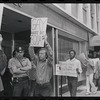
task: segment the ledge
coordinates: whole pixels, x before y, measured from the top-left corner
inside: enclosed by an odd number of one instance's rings
[[[60,7],[54,4],[43,4],[46,6],[56,12],[62,16],[66,18],[75,24],[76,24],[80,27],[93,34],[93,35],[97,35],[100,34],[94,31],[94,30],[90,28],[86,25],[85,24],[80,22],[79,20],[72,16],[66,13],[67,12]]]

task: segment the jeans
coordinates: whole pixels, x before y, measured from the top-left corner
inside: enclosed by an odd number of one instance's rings
[[[35,90],[36,82],[35,80],[30,80],[30,87],[29,92],[29,96],[33,96],[34,98],[35,94]]]
[[[99,76],[98,83],[98,91],[100,91],[100,78]]]
[[[68,86],[70,93],[71,97],[75,97],[76,95],[77,90],[77,86],[78,78],[76,77],[71,77],[67,76],[68,82]]]
[[[41,85],[36,83],[35,92],[35,96],[38,97],[47,97],[51,95],[51,85],[48,81],[48,83],[45,83]]]
[[[22,96],[26,96],[24,97],[28,96],[29,92],[29,80],[27,79],[24,80],[17,83],[14,83],[13,86],[13,96],[19,97]]]
[[[4,97],[5,95],[4,96],[4,91],[0,91],[0,97]]]

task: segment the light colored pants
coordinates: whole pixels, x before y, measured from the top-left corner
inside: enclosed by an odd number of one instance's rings
[[[2,82],[1,75],[0,77],[0,92],[4,90],[3,83]]]
[[[87,76],[86,77],[86,82],[87,88],[87,92],[90,92],[90,85],[91,87],[91,92],[95,92],[97,89],[95,86],[94,82],[93,84],[93,74],[95,73],[93,73]]]

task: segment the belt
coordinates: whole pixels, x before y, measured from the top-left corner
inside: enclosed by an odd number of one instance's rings
[[[50,83],[51,82],[47,82],[42,84],[38,83],[36,84],[39,86],[44,86]]]
[[[27,80],[30,78],[27,76],[23,77],[15,77],[14,80],[22,81]]]
[[[44,85],[50,83],[48,80],[47,82],[43,82],[39,83],[41,82],[35,82],[39,85]]]

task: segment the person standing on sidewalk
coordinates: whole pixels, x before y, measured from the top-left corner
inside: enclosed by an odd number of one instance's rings
[[[47,41],[47,36],[44,37],[44,42],[45,48],[43,48],[39,49],[38,55],[37,56],[34,52],[34,47],[29,46],[29,52],[31,60],[32,61],[33,61],[36,66],[36,83],[35,92],[35,96],[39,96],[39,97],[43,96],[41,97],[46,97],[51,95],[51,86],[50,81],[52,74],[53,60],[53,52],[48,42]]]
[[[96,90],[100,91],[100,52],[99,50],[98,55],[99,59],[96,64],[96,68],[95,77],[98,81],[97,85],[98,89]]]
[[[68,67],[75,69],[75,73],[74,71],[75,74],[71,76],[67,76],[68,83],[68,87],[70,92],[71,97],[75,97],[76,95],[77,90],[78,76],[81,72],[82,74],[81,62],[77,59],[75,57],[76,53],[75,50],[71,50],[70,49],[69,54],[70,59],[67,60],[66,63]]]
[[[7,58],[3,50],[2,49],[2,45],[1,47],[2,41],[3,39],[1,33],[0,35],[0,98],[1,96],[5,96],[4,93],[4,85],[2,81],[2,76],[5,72],[7,65]]]
[[[86,65],[85,65],[87,67],[87,71],[86,71],[86,85],[87,85],[87,91],[86,94],[88,95],[89,94],[92,92],[93,94],[95,94],[97,90],[97,88],[95,86],[94,82],[93,82],[93,75],[94,75],[94,63],[93,63],[93,60],[91,59],[90,54],[88,54],[88,57],[86,62]],[[90,89],[90,86],[91,86],[91,89]],[[90,91],[92,91],[90,92]]]
[[[96,64],[99,59],[97,56],[97,52],[95,51],[94,50],[92,60],[94,64],[94,75],[95,77],[96,70]],[[93,76],[93,81],[96,87],[98,84],[98,79],[94,79],[96,78],[94,77]]]
[[[19,47],[15,49],[13,53],[13,55],[14,57],[9,60],[9,65],[8,66],[10,70],[11,74],[12,72],[13,78],[13,96],[19,97],[22,96],[28,96],[29,92],[29,81],[28,72],[31,68],[31,63],[28,58],[24,57],[24,51],[22,47]]]

